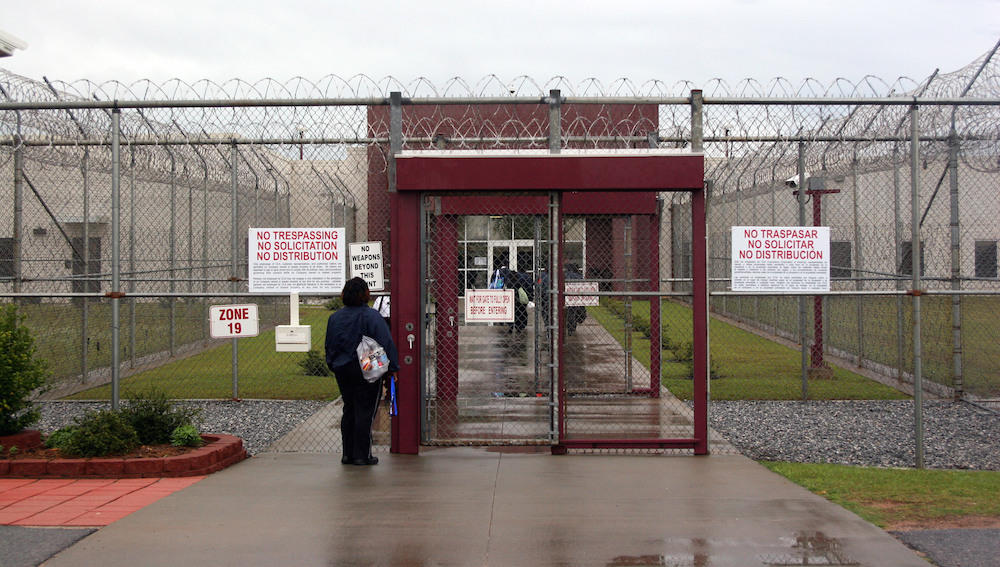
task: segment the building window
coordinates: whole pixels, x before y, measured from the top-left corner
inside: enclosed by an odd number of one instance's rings
[[[850,241],[831,241],[831,256],[830,277],[836,279],[844,279],[852,277],[852,246]]]
[[[101,237],[89,237],[89,249],[87,253],[87,263],[83,257],[83,247],[84,239],[80,237],[73,237],[71,241],[72,248],[71,252],[72,256],[72,273],[75,277],[72,283],[72,292],[77,293],[88,292],[92,293],[101,291],[101,283],[99,279],[101,271]],[[95,278],[85,280],[84,278]]]
[[[989,240],[985,241],[975,241],[975,276],[978,278],[997,278],[998,274],[997,251],[997,240]]]
[[[912,241],[903,241],[901,244],[901,262],[898,271],[899,274],[904,275],[912,275],[912,265],[913,261],[912,256]],[[922,277],[925,273],[925,264],[924,260],[925,256],[924,251],[924,243],[921,241],[919,262],[920,266],[920,274]]]
[[[676,277],[686,279],[692,277],[692,243],[688,240],[683,240],[681,243],[681,248],[679,258],[678,272]]]
[[[14,261],[14,238],[0,238],[0,277],[5,278],[12,278],[15,276]]]

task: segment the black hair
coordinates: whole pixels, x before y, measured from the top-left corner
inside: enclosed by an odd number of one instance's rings
[[[358,277],[354,277],[346,282],[341,294],[342,301],[345,306],[358,306],[366,304],[370,297],[369,287],[364,279]]]

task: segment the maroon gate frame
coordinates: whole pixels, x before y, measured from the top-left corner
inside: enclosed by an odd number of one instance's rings
[[[708,454],[707,404],[708,398],[708,307],[706,217],[703,177],[704,163],[702,154],[648,152],[620,153],[596,151],[586,153],[558,154],[413,153],[396,156],[396,192],[390,194],[392,236],[390,246],[392,266],[391,293],[394,300],[392,324],[393,337],[400,350],[401,366],[398,376],[398,415],[392,420],[391,452],[418,454],[420,438],[420,414],[419,383],[423,361],[420,356],[424,315],[420,304],[418,278],[410,275],[420,274],[422,249],[420,229],[423,193],[520,191],[525,192],[643,192],[682,191],[691,193],[694,357],[694,437],[677,439],[565,439],[565,388],[561,364],[557,378],[559,393],[559,440],[552,453],[560,453],[571,448],[693,448],[696,454]],[[604,201],[608,195],[594,193],[593,197]],[[559,340],[560,360],[564,346]]]

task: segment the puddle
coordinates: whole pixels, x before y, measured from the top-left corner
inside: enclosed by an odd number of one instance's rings
[[[758,557],[765,566],[815,565],[859,565],[858,562],[848,557],[842,549],[839,540],[835,538],[830,538],[821,532],[797,532],[793,538],[786,538],[782,541],[791,548],[790,552],[778,554],[766,554]]]
[[[643,567],[647,566],[668,567],[710,567],[714,565],[756,565],[770,567],[797,566],[844,566],[861,565],[845,553],[839,540],[827,537],[823,532],[796,532],[793,536],[780,538],[772,545],[740,539],[680,539],[670,538],[664,541],[667,546],[676,548],[670,552],[662,554],[618,555],[605,564],[609,567]],[[744,563],[753,556],[757,562]]]

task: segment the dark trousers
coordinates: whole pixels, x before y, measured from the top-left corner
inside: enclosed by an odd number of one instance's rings
[[[382,390],[382,378],[371,384],[364,379],[358,361],[354,359],[351,363],[333,369],[343,400],[343,416],[341,422],[341,428],[344,456],[350,460],[359,460],[371,457],[372,429]]]

